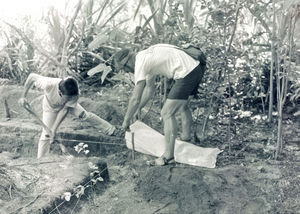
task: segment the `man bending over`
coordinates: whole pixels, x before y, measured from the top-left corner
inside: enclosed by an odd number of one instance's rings
[[[40,89],[44,91],[44,96],[42,106],[43,111],[42,120],[45,125],[51,130],[51,133],[47,133],[47,131],[44,127],[40,137],[38,145],[38,151],[37,158],[40,158],[48,154],[50,150],[50,144],[54,141],[57,130],[59,126],[69,113],[70,113],[90,123],[94,126],[100,129],[104,134],[111,135],[115,135],[120,133],[115,127],[95,114],[91,112],[87,112],[78,102],[79,94],[79,90],[77,81],[73,77],[68,77],[64,79],[47,77],[43,76],[33,73],[31,73],[28,77],[25,83],[23,96],[19,101],[21,105],[25,106],[27,102],[26,97],[29,90],[33,85]]]
[[[135,85],[132,96],[129,101],[128,107],[122,126],[125,130],[129,127],[131,119],[137,114],[138,114],[154,94],[155,86],[155,77],[159,75],[176,80],[170,91],[161,111],[161,115],[163,119],[164,126],[165,142],[166,145],[165,150],[162,156],[154,160],[152,164],[157,165],[165,165],[171,162],[174,162],[174,154],[175,140],[177,136],[178,129],[175,114],[179,111],[181,115],[182,127],[181,139],[188,142],[191,138],[191,133],[192,117],[191,112],[187,104],[189,96],[197,93],[198,86],[203,76],[206,67],[205,62],[202,63],[194,59],[183,51],[175,46],[164,44],[159,44],[148,47],[146,50],[141,51],[136,55],[125,50],[116,54],[115,61],[116,64],[121,64],[125,70],[134,70],[134,77]]]

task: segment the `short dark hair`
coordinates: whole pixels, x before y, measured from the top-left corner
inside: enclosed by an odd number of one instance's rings
[[[135,57],[135,53],[131,50],[127,48],[128,49],[123,49],[115,53],[112,61],[113,67],[116,69],[123,69],[128,72],[134,72]]]
[[[72,77],[68,77],[68,78],[62,80],[59,84],[59,89],[62,93],[64,95],[70,96],[74,96],[79,94],[79,90],[77,81]]]
[[[128,49],[125,49],[121,50],[115,53],[113,59],[113,64],[115,68],[119,69],[123,67],[126,63],[128,60],[128,56],[130,52],[130,50]]]

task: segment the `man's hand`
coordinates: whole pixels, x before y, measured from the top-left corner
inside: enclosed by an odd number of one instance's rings
[[[129,121],[124,120],[122,125],[122,129],[125,131],[129,131],[130,130],[129,127]]]
[[[125,131],[127,130],[125,130],[120,126],[115,126],[115,129],[112,135],[113,136],[124,138],[125,136]]]
[[[50,139],[50,143],[53,143],[55,141],[56,137],[56,131],[52,130],[51,129]]]
[[[134,116],[134,119],[137,120],[141,120],[141,111],[142,110],[138,109]]]

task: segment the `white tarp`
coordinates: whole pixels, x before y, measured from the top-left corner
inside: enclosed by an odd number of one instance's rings
[[[155,130],[140,121],[137,121],[130,126],[131,132],[126,132],[125,138],[126,140],[126,144],[129,149],[132,149],[132,131],[134,134],[134,141],[135,151],[154,156],[159,157],[163,155],[165,146],[164,136]],[[193,144],[176,139],[175,146],[175,161],[181,163],[197,166],[205,167],[210,168],[215,168],[217,155],[222,151],[217,148],[205,148],[194,145]]]

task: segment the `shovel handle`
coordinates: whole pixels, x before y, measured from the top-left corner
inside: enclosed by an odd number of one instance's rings
[[[24,108],[35,118],[40,125],[42,125],[42,126],[47,132],[51,137],[52,133],[51,131],[43,122],[38,116],[32,109],[29,103],[27,102],[24,103]]]
[[[32,109],[29,103],[27,102],[24,103],[24,108],[30,113],[47,132],[51,137],[52,132],[51,131],[43,122],[38,116]],[[54,141],[49,143],[57,143],[64,154],[69,154],[67,150],[63,144],[58,140],[54,139]]]

